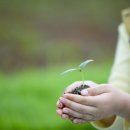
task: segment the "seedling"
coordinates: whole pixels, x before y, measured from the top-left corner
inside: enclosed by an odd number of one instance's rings
[[[82,89],[90,87],[89,86],[84,84],[85,77],[84,70],[87,65],[94,60],[91,59],[87,60],[83,62],[76,68],[69,69],[65,71],[62,73],[61,72],[62,75],[67,74],[74,71],[78,71],[81,75],[82,82],[83,82],[81,86],[75,89],[72,93],[77,94],[82,94],[80,93]]]

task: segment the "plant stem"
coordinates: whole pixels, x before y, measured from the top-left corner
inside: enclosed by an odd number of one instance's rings
[[[81,73],[81,74],[83,85],[84,87],[84,74],[82,70]]]

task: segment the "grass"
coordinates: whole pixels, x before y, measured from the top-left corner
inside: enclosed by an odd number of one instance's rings
[[[59,75],[67,66],[59,66],[54,67],[50,67],[42,69],[29,69],[22,71],[17,72],[8,75],[1,72],[0,75],[0,125],[0,129],[5,130],[40,130],[47,130],[58,129],[62,130],[71,129],[76,130],[81,129],[79,130],[84,130],[88,128],[90,130],[95,130],[92,126],[84,124],[85,125],[76,125],[71,123],[71,122],[63,120],[56,115],[55,110],[56,109],[55,105],[57,100],[62,93],[66,86],[77,80],[79,80],[80,76],[76,72],[65,76],[61,76]],[[101,64],[91,64],[86,70],[86,79],[90,80],[94,80],[95,82],[102,83],[107,81],[107,78],[109,74],[110,68],[110,63],[103,63]]]

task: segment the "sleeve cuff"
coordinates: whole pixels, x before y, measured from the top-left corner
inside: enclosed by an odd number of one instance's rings
[[[112,124],[111,125],[107,125],[102,121],[96,121],[91,123],[96,129],[101,130],[122,130],[123,128],[123,119],[122,118],[117,116],[114,120]]]

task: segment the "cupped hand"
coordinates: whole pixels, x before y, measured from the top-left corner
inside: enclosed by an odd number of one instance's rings
[[[88,96],[84,96],[71,94],[66,93],[63,97],[60,98],[60,102],[64,104],[65,106],[62,110],[63,113],[69,115],[73,117],[75,117],[73,121],[78,120],[78,123],[80,123],[80,120],[86,122],[99,120],[117,115],[122,111],[123,101],[121,97],[124,96],[124,93],[120,90],[108,84],[104,84],[100,85],[96,86],[98,87],[89,88],[86,90],[82,90],[88,92]]]
[[[65,112],[65,107],[64,103],[59,100],[57,102],[57,111],[56,109],[57,114],[63,118],[64,119],[69,119],[73,122],[76,123],[81,122],[79,123],[84,123],[87,122],[83,119],[79,119],[72,116],[62,111],[64,110]],[[84,82],[80,81],[77,81],[67,87],[64,92],[64,94],[70,93],[77,87],[81,86],[83,83]],[[88,85],[89,87],[93,87],[97,86],[97,84],[91,81],[85,81],[84,84]],[[87,91],[82,91],[81,95],[86,96],[88,95]]]

